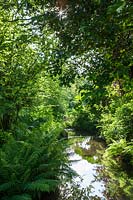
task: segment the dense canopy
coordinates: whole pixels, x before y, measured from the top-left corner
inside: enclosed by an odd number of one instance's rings
[[[9,199],[16,200],[28,200],[32,199],[41,200],[45,198],[55,198],[59,192],[59,187],[63,180],[70,180],[74,173],[70,170],[66,149],[68,144],[64,130],[67,128],[73,128],[90,133],[104,140],[107,148],[103,156],[103,165],[106,167],[105,174],[111,180],[107,188],[113,188],[113,184],[117,186],[115,189],[116,193],[121,193],[125,199],[132,199],[132,193],[133,175],[131,171],[133,164],[133,82],[132,42],[133,40],[132,27],[132,15],[133,5],[131,0],[46,0],[1,0],[0,3],[0,152],[1,156],[0,165],[0,199],[5,200]],[[109,194],[114,199],[118,200],[121,196],[115,194],[109,190]],[[120,171],[120,174],[113,171]]]

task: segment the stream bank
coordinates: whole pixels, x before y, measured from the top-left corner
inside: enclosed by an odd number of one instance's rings
[[[75,135],[74,130],[73,133],[68,134],[68,141],[69,147],[67,150],[68,157],[70,162],[70,168],[76,172],[77,176],[73,177],[72,181],[64,183],[63,190],[62,194],[65,196],[59,200],[129,200],[133,199],[124,194],[124,191],[120,184],[119,186],[119,181],[121,184],[121,180],[124,180],[124,184],[126,181],[126,188],[129,189],[130,195],[131,197],[132,189],[132,182],[127,183],[128,177],[125,179],[123,179],[125,176],[125,172],[122,171],[122,167],[119,172],[116,168],[108,169],[104,164],[103,160],[103,156],[107,147],[105,143],[101,138],[90,136]],[[116,175],[112,179],[112,175]],[[120,177],[119,180],[115,178]],[[72,131],[71,129],[68,131]],[[111,174],[111,176],[108,175]]]

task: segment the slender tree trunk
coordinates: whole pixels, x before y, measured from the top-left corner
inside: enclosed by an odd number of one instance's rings
[[[61,10],[67,9],[66,8],[68,1],[69,0],[57,0],[56,3],[56,7],[57,7]]]

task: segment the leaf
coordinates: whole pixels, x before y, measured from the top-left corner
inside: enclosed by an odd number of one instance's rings
[[[37,180],[33,182],[26,184],[24,188],[25,190],[36,191],[48,192],[53,191],[58,184],[60,182],[57,180],[43,179],[39,179],[41,180]]]
[[[125,1],[121,0],[116,3],[108,7],[107,14],[112,14],[116,12],[118,12],[118,13],[122,11],[122,10],[126,4]]]
[[[32,200],[31,196],[28,194],[24,194],[20,195],[16,195],[8,197],[3,197],[2,200]]]
[[[8,191],[10,189],[14,187],[16,183],[14,182],[6,182],[8,183],[4,183],[0,185],[0,192]]]

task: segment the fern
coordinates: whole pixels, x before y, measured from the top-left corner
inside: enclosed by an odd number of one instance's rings
[[[12,181],[6,183],[4,183],[0,185],[0,192],[8,191],[10,189],[14,187],[15,187],[16,183]]]
[[[15,195],[8,197],[3,197],[2,200],[32,200],[32,197],[28,194],[24,194],[20,195]]]
[[[39,179],[41,180],[37,180],[33,182],[29,183],[26,184],[24,188],[25,190],[36,191],[48,192],[52,191],[56,188],[59,183],[59,182],[58,180],[54,180],[42,179],[43,180]]]
[[[28,199],[32,198],[36,200],[36,196],[42,192],[52,192],[57,188],[60,183],[59,176],[70,173],[66,170],[65,172],[66,167],[65,162],[67,161],[64,153],[64,144],[58,141],[55,136],[51,139],[53,132],[47,135],[39,130],[35,130],[35,132],[32,132],[33,134],[26,137],[26,141],[20,140],[22,139],[19,135],[19,141],[12,137],[6,144],[4,144],[0,151],[1,155],[0,166],[0,195],[4,200],[9,199]],[[22,196],[23,193],[31,194],[31,190],[32,192],[31,197],[28,196]],[[28,133],[23,133],[26,134]]]

